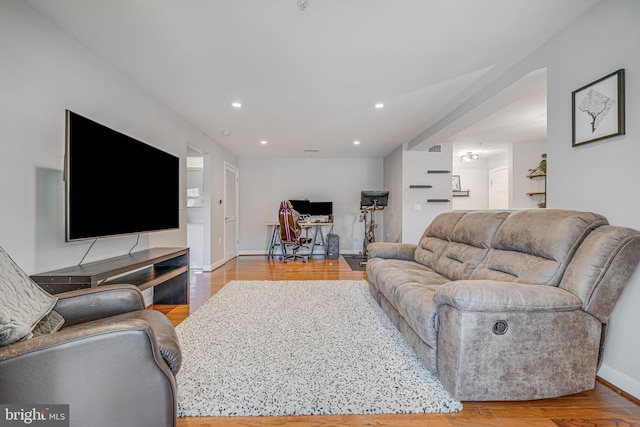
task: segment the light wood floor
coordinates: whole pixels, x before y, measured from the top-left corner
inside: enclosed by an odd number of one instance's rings
[[[385,426],[415,426],[420,425],[441,426],[570,427],[625,427],[640,426],[640,405],[613,390],[599,380],[593,390],[561,398],[519,402],[463,402],[464,408],[460,413],[446,414],[373,415],[265,417],[182,417],[178,419],[178,427],[249,426],[360,426],[366,425]],[[231,280],[352,280],[367,279],[364,271],[352,271],[344,259],[332,260],[316,259],[307,263],[297,262],[284,264],[278,261],[267,261],[265,256],[242,256],[211,272],[191,273],[191,297],[189,306],[163,306],[155,308],[165,312],[176,326]]]

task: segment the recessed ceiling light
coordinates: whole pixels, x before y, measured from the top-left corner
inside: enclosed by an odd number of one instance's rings
[[[356,140],[354,141],[353,142],[354,145],[359,145],[360,143],[360,141],[358,140]]]
[[[384,106],[384,104],[382,103],[377,103],[374,105],[376,109],[382,109]]]
[[[239,102],[234,102],[231,104],[234,108],[238,108],[238,109],[242,107],[242,104]]]
[[[224,130],[226,131],[221,131],[221,134],[225,136],[229,136],[231,133],[232,132],[228,131]]]
[[[263,145],[265,145],[269,142],[265,140],[261,140],[260,143]]]

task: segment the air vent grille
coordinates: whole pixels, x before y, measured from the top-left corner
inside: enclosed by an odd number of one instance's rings
[[[442,146],[441,144],[437,144],[432,146],[427,149],[427,152],[431,154],[441,154],[442,152]]]

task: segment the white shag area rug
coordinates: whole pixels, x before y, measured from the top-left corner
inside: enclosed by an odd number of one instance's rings
[[[443,413],[463,410],[461,402],[452,398],[436,377],[426,369],[369,293],[366,281],[231,281],[176,328],[182,349],[183,361],[177,380],[179,416],[272,416],[330,414]]]

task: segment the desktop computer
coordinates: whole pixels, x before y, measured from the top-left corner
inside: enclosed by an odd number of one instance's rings
[[[339,255],[339,236],[334,233],[327,233],[327,259],[338,259]]]

